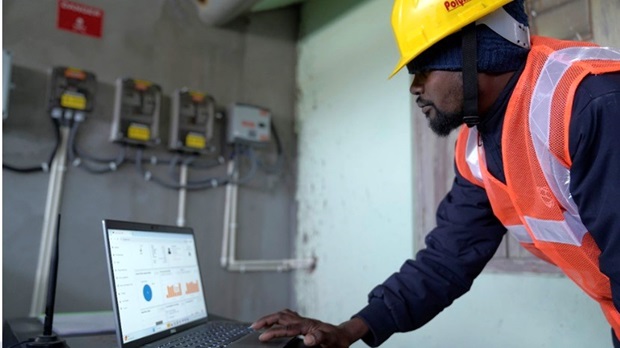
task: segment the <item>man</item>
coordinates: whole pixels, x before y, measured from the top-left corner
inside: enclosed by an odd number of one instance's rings
[[[620,51],[602,48],[589,43],[563,41],[539,37],[529,38],[528,22],[522,0],[471,0],[467,1],[395,0],[392,23],[402,57],[392,75],[405,67],[415,76],[410,90],[435,133],[443,137],[462,125],[455,151],[456,176],[453,186],[437,210],[437,227],[426,237],[426,248],[370,293],[368,305],[346,322],[336,326],[300,316],[289,309],[266,316],[253,323],[253,329],[269,328],[260,339],[303,334],[305,344],[329,347],[347,347],[359,339],[371,346],[378,346],[396,332],[411,331],[423,325],[467,291],[497,249],[506,230],[532,253],[554,264],[599,304],[611,327],[614,346],[620,347],[620,200]]]

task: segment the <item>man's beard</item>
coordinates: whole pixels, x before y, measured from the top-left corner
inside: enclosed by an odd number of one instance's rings
[[[452,113],[440,111],[434,103],[428,100],[423,99],[419,96],[416,102],[420,108],[427,106],[435,110],[435,115],[431,115],[426,117],[428,120],[428,125],[433,132],[441,137],[447,137],[453,130],[459,128],[463,122],[463,113],[462,109],[457,112]]]
[[[435,115],[428,117],[429,126],[434,133],[441,137],[445,137],[449,135],[451,131],[461,126],[463,122],[463,117],[462,112],[452,113],[446,113],[439,111],[433,104],[432,107],[435,112]]]

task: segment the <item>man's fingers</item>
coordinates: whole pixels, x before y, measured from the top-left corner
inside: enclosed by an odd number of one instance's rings
[[[252,324],[251,328],[255,330],[261,329],[266,327],[270,327],[276,324],[283,325],[287,325],[295,321],[300,319],[298,314],[286,308],[285,310],[265,316],[259,319]]]
[[[308,346],[312,346],[322,344],[331,344],[325,340],[333,340],[328,333],[324,332],[325,329],[329,331],[332,326],[323,323],[317,320],[302,317],[297,313],[289,309],[286,309],[281,311],[261,318],[251,325],[251,329],[258,330],[264,328],[269,328],[259,336],[259,339],[264,342],[277,338],[284,337],[292,337],[300,335],[304,335],[304,343]]]
[[[260,335],[259,338],[262,341],[268,341],[274,338],[285,337],[293,337],[301,334],[302,333],[300,324],[291,324],[289,325],[273,326],[269,329]]]
[[[270,327],[278,322],[279,318],[279,313],[275,313],[262,317],[253,323],[251,326],[252,329],[257,330],[266,327]]]

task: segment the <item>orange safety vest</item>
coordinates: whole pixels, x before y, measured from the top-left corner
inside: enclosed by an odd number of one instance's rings
[[[620,51],[599,47],[590,43],[563,41],[533,36],[531,50],[524,70],[516,85],[508,104],[502,131],[502,156],[506,179],[506,185],[488,173],[485,161],[484,149],[479,138],[477,128],[462,127],[457,141],[455,157],[458,170],[466,179],[486,190],[494,213],[512,236],[516,238],[522,246],[537,256],[557,266],[590,296],[599,302],[605,316],[620,339],[620,313],[613,305],[609,278],[600,271],[598,259],[601,252],[581,220],[577,208],[569,190],[571,162],[569,151],[569,127],[575,90],[586,75],[620,71]]]

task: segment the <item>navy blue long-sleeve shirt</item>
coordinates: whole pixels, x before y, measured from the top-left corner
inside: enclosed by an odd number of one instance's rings
[[[467,181],[457,170],[452,188],[440,204],[437,211],[437,226],[425,237],[426,247],[418,252],[415,259],[406,261],[400,270],[370,292],[368,305],[355,315],[365,320],[370,331],[363,339],[369,346],[378,346],[396,332],[411,331],[424,325],[455,300],[469,290],[473,282],[497,250],[506,230],[493,213],[485,190]],[[570,189],[582,220],[600,249],[600,270],[610,278],[613,302],[620,312],[620,104],[620,73],[586,77],[577,88],[569,132],[569,150],[572,161]],[[501,153],[501,135],[504,116],[509,99],[521,72],[517,71],[478,127],[484,146],[487,166],[490,173],[504,183],[505,178]]]

